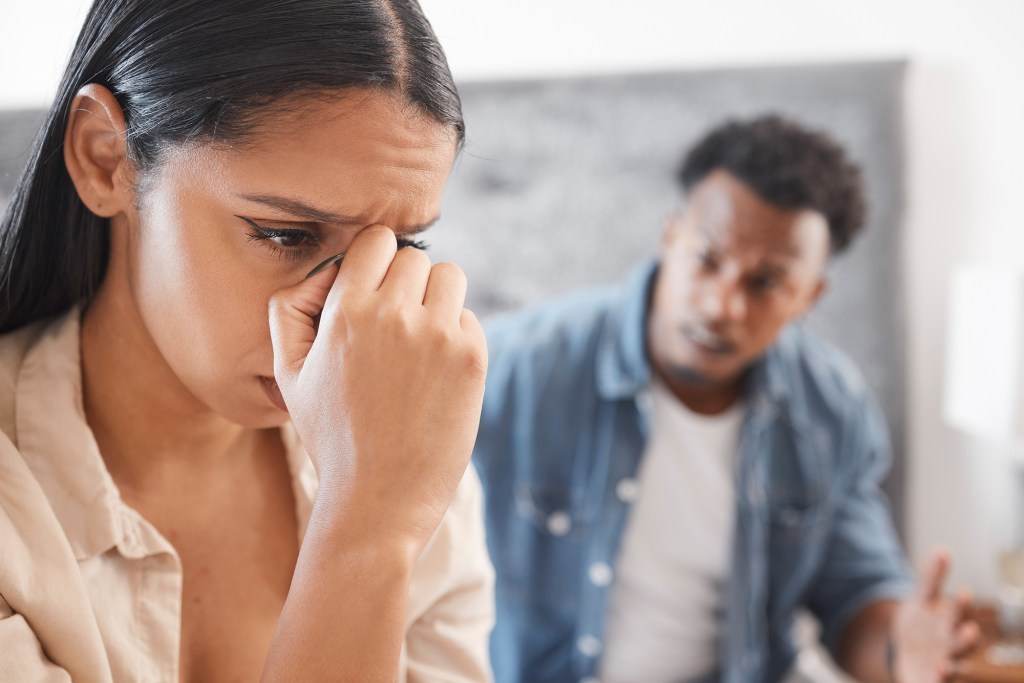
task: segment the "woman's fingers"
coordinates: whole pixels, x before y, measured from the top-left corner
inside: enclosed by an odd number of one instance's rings
[[[379,289],[380,295],[394,302],[417,308],[423,304],[424,294],[431,276],[431,264],[428,256],[420,250],[410,247],[406,247],[398,250],[384,279]]]
[[[385,226],[376,225],[365,229],[355,237],[346,253],[338,280],[340,286],[347,292],[359,294],[377,291],[385,279],[397,251],[397,239],[394,232]]]
[[[375,226],[360,233],[352,242],[336,276],[333,266],[276,296],[272,316],[275,364],[283,369],[279,383],[295,427],[317,467],[321,485],[319,496],[331,510],[376,509],[375,524],[398,539],[424,544],[443,515],[469,461],[479,421],[487,362],[485,335],[474,314],[463,310],[466,293],[465,275],[451,263],[432,267],[426,255],[416,249],[398,249],[393,231]]]
[[[467,290],[467,280],[462,270],[456,265],[449,263],[440,263],[432,268],[422,301],[423,305],[434,314],[452,323],[459,322],[464,307]]]
[[[317,329],[316,319],[321,313],[338,273],[337,267],[330,267],[290,288],[277,292],[271,299],[269,305],[270,330],[275,362],[275,375],[279,385],[289,385],[292,377],[300,371],[316,337]]]

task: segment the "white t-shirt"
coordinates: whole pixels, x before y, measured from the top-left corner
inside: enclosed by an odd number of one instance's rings
[[[651,389],[651,431],[638,477],[639,493],[628,518],[616,568],[617,575],[608,613],[600,680],[604,683],[678,683],[710,674],[718,669],[723,623],[725,583],[730,569],[735,513],[735,466],[744,411],[739,402],[720,415],[706,416],[689,411],[661,382],[655,381]]]

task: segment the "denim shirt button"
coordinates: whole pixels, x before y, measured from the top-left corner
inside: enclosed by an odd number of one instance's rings
[[[577,640],[576,645],[580,653],[589,658],[597,657],[601,653],[602,647],[601,641],[593,635],[584,635]]]
[[[594,586],[603,588],[608,586],[612,583],[613,577],[613,571],[610,565],[601,561],[591,564],[588,570],[588,577],[590,581]]]
[[[547,528],[550,533],[555,536],[564,536],[569,533],[572,527],[572,520],[569,514],[563,511],[558,511],[549,515],[546,521]]]
[[[639,484],[636,479],[628,477],[620,480],[615,487],[615,492],[618,499],[623,503],[630,504],[636,501],[639,495]]]
[[[800,512],[795,508],[791,507],[787,507],[780,511],[780,521],[787,526],[794,526],[798,524],[800,520]]]

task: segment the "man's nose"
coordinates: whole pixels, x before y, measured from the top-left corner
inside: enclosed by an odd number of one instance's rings
[[[747,308],[746,296],[738,277],[732,274],[722,273],[705,283],[701,304],[702,312],[706,320],[725,324],[739,322],[746,316]]]

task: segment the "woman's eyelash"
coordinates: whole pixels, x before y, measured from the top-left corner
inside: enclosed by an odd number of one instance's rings
[[[397,240],[398,249],[409,247],[425,251],[429,249],[430,244],[422,240],[399,237]]]
[[[256,241],[285,238],[300,238],[312,242],[316,242],[316,237],[307,231],[290,229],[262,228],[247,233],[248,238],[252,241]],[[280,247],[286,245],[276,245]]]
[[[289,246],[276,244],[271,242],[267,246],[276,252],[291,252],[305,246],[316,246],[319,242],[319,237],[310,231],[292,228],[276,228],[259,225],[251,219],[239,215],[238,217],[249,225],[253,229],[246,234],[250,241],[265,241],[284,238],[293,238],[301,240],[297,245]],[[399,249],[409,247],[421,250],[429,250],[429,244],[422,240],[404,237],[397,237],[397,245]]]
[[[319,238],[313,233],[306,230],[291,228],[275,228],[262,226],[250,219],[241,216],[237,216],[240,218],[254,229],[246,234],[251,241],[257,241],[286,238],[294,238],[302,240],[302,243],[294,245],[290,248],[295,248],[305,243],[317,244]],[[283,248],[286,245],[275,245]]]

